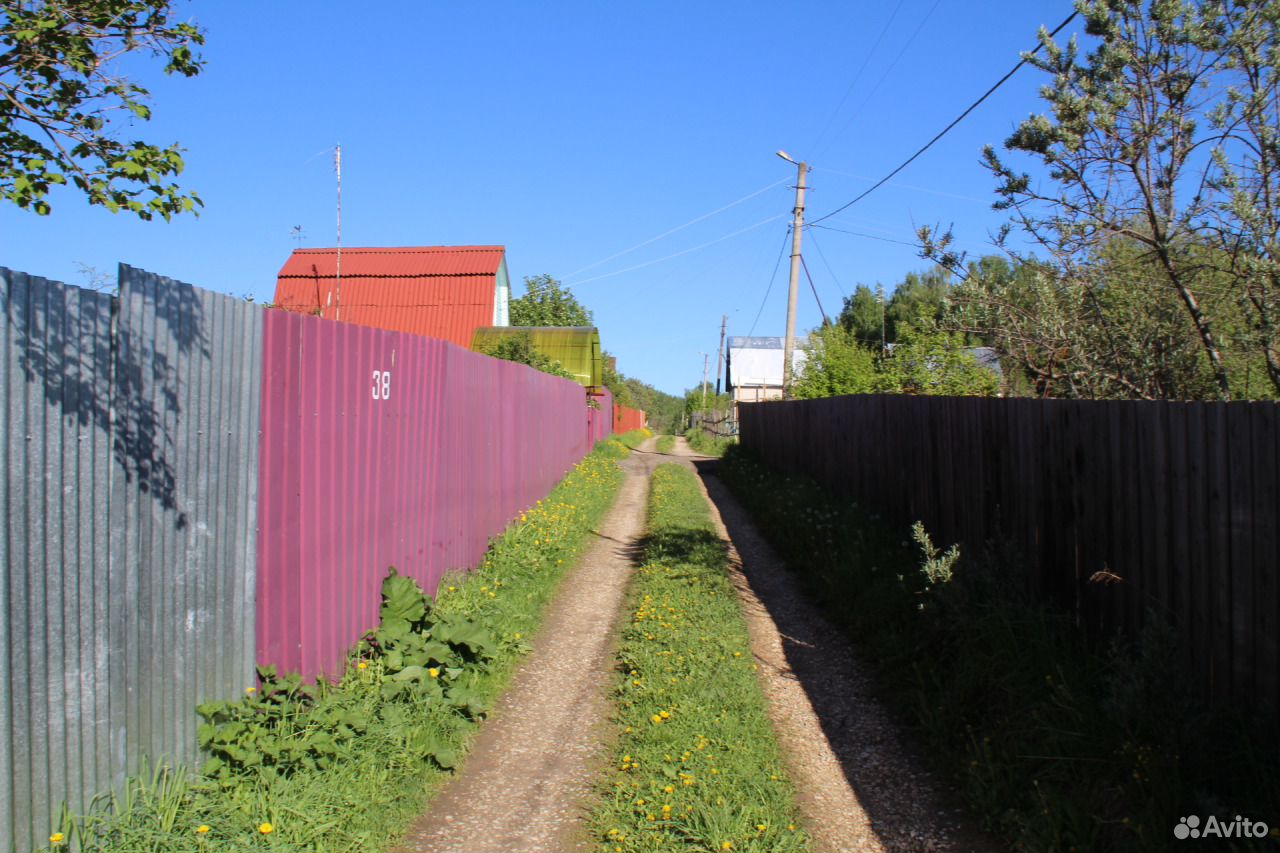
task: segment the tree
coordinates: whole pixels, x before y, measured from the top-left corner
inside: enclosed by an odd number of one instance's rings
[[[549,274],[525,277],[526,294],[510,302],[510,321],[513,326],[547,327],[593,326],[592,312],[579,303],[570,290]]]
[[[879,339],[878,333],[874,345],[864,344],[857,331],[839,323],[820,327],[810,332],[805,346],[806,360],[792,387],[792,396],[797,399],[809,399],[892,390],[892,383],[885,382],[885,376],[878,368]]]
[[[52,187],[72,183],[92,203],[114,212],[127,211],[145,220],[193,211],[202,200],[167,181],[183,171],[182,149],[175,143],[164,148],[144,141],[123,142],[118,138],[122,120],[149,121],[148,91],[121,70],[128,55],[141,52],[163,59],[165,74],[198,75],[204,66],[196,49],[205,42],[203,33],[192,23],[171,21],[170,0],[0,0],[0,197],[43,216],[52,210],[47,197]]]
[[[883,293],[879,287],[873,292],[867,285],[858,284],[853,295],[845,298],[842,309],[836,323],[851,334],[856,340],[867,346],[880,346],[885,330],[885,306],[883,302]]]
[[[1005,147],[1041,163],[1048,181],[1039,181],[1002,160],[989,145],[984,152],[986,166],[998,180],[998,204],[1049,258],[1035,269],[1045,299],[1065,298],[1069,305],[1051,321],[1112,325],[1106,307],[1116,268],[1105,247],[1120,237],[1134,250],[1133,265],[1152,304],[1176,305],[1194,336],[1219,399],[1231,399],[1233,390],[1229,348],[1246,347],[1260,357],[1276,390],[1280,392],[1280,183],[1278,41],[1280,6],[1277,2],[1150,0],[1076,0],[1096,47],[1082,58],[1075,38],[1062,47],[1041,30],[1042,54],[1025,58],[1051,78],[1042,90],[1051,112],[1026,119],[1005,142]],[[948,251],[952,235],[921,229],[925,255],[957,269],[964,258]],[[1244,323],[1232,341],[1231,311]],[[1131,330],[1110,325],[1117,342]],[[1079,337],[1083,329],[1062,329],[1065,337]],[[1215,288],[1230,291],[1212,305]],[[1016,262],[1030,258],[1010,251]]]

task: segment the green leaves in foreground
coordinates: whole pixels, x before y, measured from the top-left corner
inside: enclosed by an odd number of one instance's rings
[[[78,0],[74,3],[19,0],[0,0],[0,198],[43,216],[51,211],[48,195],[53,186],[74,185],[90,203],[150,220],[193,211],[204,202],[168,180],[184,171],[183,151],[176,143],[166,147],[139,140],[122,142],[116,116],[124,116],[128,124],[150,120],[149,92],[120,70],[127,53],[149,54],[164,59],[164,73],[193,77],[204,68],[196,48],[204,43],[204,33],[192,23],[171,21],[171,0]]]

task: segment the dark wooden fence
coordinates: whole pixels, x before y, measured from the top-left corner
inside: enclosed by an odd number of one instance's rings
[[[834,491],[875,508],[896,525],[921,520],[939,546],[958,542],[971,553],[989,542],[1011,543],[1024,561],[1028,591],[1073,613],[1080,627],[1095,636],[1141,628],[1149,608],[1175,623],[1184,642],[1188,670],[1214,698],[1276,709],[1280,669],[1277,652],[1280,555],[1280,463],[1277,404],[1073,401],[868,395],[741,406],[741,442],[777,469],[806,472]]]

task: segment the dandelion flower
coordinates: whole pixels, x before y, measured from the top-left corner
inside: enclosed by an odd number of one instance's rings
[[[362,660],[357,664],[357,668],[363,670],[368,668],[368,662]]]
[[[272,833],[274,830],[274,826],[269,822],[264,822],[258,826],[258,830],[260,834],[266,835]]]
[[[733,842],[725,840],[721,845],[721,849],[727,851],[733,849]]]
[[[210,826],[206,824],[202,824],[195,830],[197,833],[202,835],[206,834],[212,830]]]
[[[245,689],[245,694],[250,695],[255,694],[258,688],[251,686]]]
[[[60,832],[54,832],[49,838],[50,844],[57,846],[62,845],[65,841],[65,835]]]
[[[428,669],[428,675],[432,678],[438,678],[440,671],[438,668],[433,667]]]

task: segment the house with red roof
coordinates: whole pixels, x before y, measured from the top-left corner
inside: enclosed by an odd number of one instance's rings
[[[439,338],[468,349],[477,328],[509,325],[510,285],[503,246],[429,246],[425,247],[330,248],[298,249],[292,253],[279,272],[274,302],[276,308],[319,316],[343,322]]]

